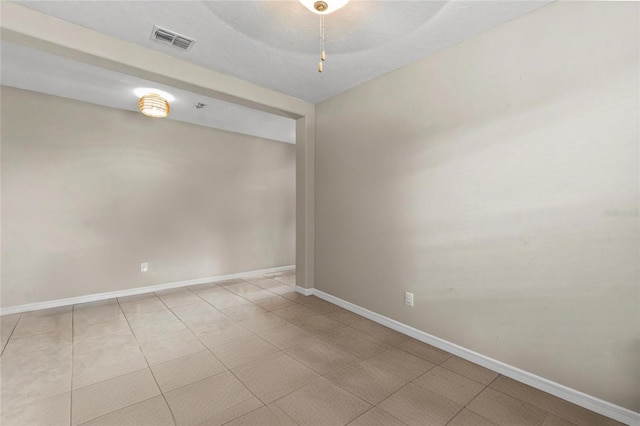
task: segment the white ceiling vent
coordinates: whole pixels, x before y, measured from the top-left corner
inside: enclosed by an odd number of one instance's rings
[[[155,24],[151,35],[151,39],[167,44],[177,47],[184,50],[190,50],[194,43],[195,45],[195,40],[185,36],[169,30],[160,27]]]

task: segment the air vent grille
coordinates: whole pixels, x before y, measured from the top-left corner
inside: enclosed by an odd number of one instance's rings
[[[160,27],[156,25],[153,29],[151,36],[151,39],[167,44],[171,45],[184,50],[190,50],[195,42],[195,40],[185,36],[169,30]]]

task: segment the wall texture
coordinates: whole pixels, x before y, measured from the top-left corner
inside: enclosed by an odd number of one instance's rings
[[[559,2],[323,102],[317,108],[316,183],[316,288],[490,357],[627,408],[640,410],[639,195],[639,3]],[[403,291],[415,292],[415,308],[403,307]]]
[[[2,307],[21,304],[295,264],[295,145],[261,139],[168,120],[151,119],[138,114],[2,86]],[[140,262],[150,262],[150,272],[140,273]]]

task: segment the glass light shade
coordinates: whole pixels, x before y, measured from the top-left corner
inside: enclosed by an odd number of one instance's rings
[[[168,101],[159,95],[155,94],[148,94],[141,97],[139,103],[139,111],[148,116],[156,118],[167,117],[170,111],[170,107]]]
[[[302,4],[308,9],[313,12],[317,14],[329,14],[341,8],[347,4],[350,0],[320,0],[327,5],[325,10],[320,10],[316,9],[316,3],[318,3],[318,0],[297,0]]]

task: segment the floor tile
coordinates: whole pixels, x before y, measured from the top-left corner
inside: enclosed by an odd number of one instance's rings
[[[131,328],[134,330],[161,324],[161,323],[174,321],[178,319],[170,310],[165,309],[161,310],[144,313],[127,314],[126,318]]]
[[[229,279],[221,281],[218,282],[218,286],[226,286],[238,283],[243,283],[247,282],[247,280],[242,278],[232,278],[234,279]]]
[[[307,296],[304,300],[304,304],[307,304],[317,302],[324,302],[324,300],[314,295],[309,295],[311,296]]]
[[[412,380],[435,367],[436,365],[403,351],[396,349],[390,349],[372,357],[364,362],[386,370],[399,377],[408,381]]]
[[[294,291],[293,292],[285,293],[276,293],[294,302],[299,303],[303,303],[306,298],[308,297]]]
[[[119,304],[117,298],[110,298],[112,299],[107,299],[73,305],[74,314],[79,311],[89,309],[98,308],[106,306],[118,306],[119,309]]]
[[[262,307],[268,311],[273,311],[275,310],[293,306],[296,306],[296,303],[290,300],[280,296],[274,295],[271,297],[263,298],[253,302],[258,306]]]
[[[228,319],[226,320],[207,324],[205,329],[196,328],[194,331],[202,343],[210,349],[253,336],[253,333],[234,322]]]
[[[452,356],[451,354],[428,344],[413,339],[397,347],[400,349],[434,364],[440,364],[444,362]]]
[[[202,302],[202,299],[189,290],[185,289],[181,291],[168,294],[158,294],[158,296],[167,307],[172,308],[179,307]]]
[[[336,305],[323,300],[313,300],[309,302],[305,301],[305,307],[314,311],[319,314],[324,314],[332,312],[341,309]]]
[[[160,298],[162,297],[160,296],[165,296],[173,294],[180,293],[190,292],[191,290],[187,287],[176,287],[174,288],[170,288],[153,292],[154,295]]]
[[[268,312],[251,316],[247,318],[238,321],[238,324],[247,329],[255,333],[263,332],[290,324],[287,321],[276,315]]]
[[[282,409],[300,425],[319,426],[345,425],[369,409],[371,405],[343,390],[324,379],[320,378],[277,401],[276,405]]]
[[[204,296],[200,296],[203,298],[209,303],[216,308],[220,310],[231,307],[241,305],[250,304],[251,302],[239,296],[229,292],[228,296],[222,297],[217,297],[209,298]]]
[[[138,342],[142,345],[152,342],[173,338],[178,339],[187,338],[193,336],[192,331],[181,321],[176,320],[172,321],[167,321],[142,328],[136,328],[133,332]]]
[[[568,421],[549,413],[543,424],[543,426],[577,426],[573,423]]]
[[[144,356],[138,346],[111,352],[101,357],[87,357],[80,359],[75,359],[73,365],[73,389],[77,389],[83,387],[139,370],[147,368],[147,363]]]
[[[324,314],[328,318],[341,322],[347,325],[350,325],[365,319],[361,316],[346,310],[342,309],[337,309],[339,310],[334,311]]]
[[[411,338],[403,334],[367,319],[363,319],[350,325],[352,327],[391,346],[398,346],[412,339]]]
[[[273,313],[291,322],[295,323],[296,321],[305,317],[318,315],[317,313],[303,306],[297,304],[292,306],[287,307],[273,311]]]
[[[71,348],[72,342],[72,337],[71,330],[67,330],[63,331],[58,331],[50,333],[14,338],[12,337],[7,344],[4,351],[3,356],[22,356],[31,352],[37,352],[52,349],[60,349],[66,347]]]
[[[255,305],[251,303],[246,304],[238,305],[227,307],[220,308],[220,311],[233,320],[238,321],[256,316],[257,315],[267,313],[267,310],[259,306]]]
[[[310,334],[290,323],[286,323],[286,325],[265,331],[259,332],[258,333],[262,338],[278,348],[283,349],[300,344],[304,341],[315,337]]]
[[[0,394],[0,405],[3,411],[13,411],[21,407],[35,404],[37,402],[71,391],[71,369],[67,367],[64,368],[54,369],[36,373],[29,373],[1,381],[2,391]]]
[[[319,336],[324,340],[337,347],[351,353],[363,361],[391,348],[389,346],[359,331],[349,327],[345,327]]]
[[[91,308],[78,308],[79,305],[74,305],[73,320],[76,325],[86,325],[124,319],[124,315],[118,303],[113,304],[109,304]]]
[[[227,316],[216,310],[215,312],[210,312],[181,319],[182,323],[188,327],[194,334],[198,335],[203,334],[220,327],[220,322],[225,323],[233,323]]]
[[[74,324],[73,335],[74,340],[80,340],[105,336],[130,330],[130,327],[124,316],[120,318],[98,323],[86,324]]]
[[[423,388],[445,397],[461,405],[466,405],[486,387],[477,382],[471,380],[465,377],[438,366],[429,371],[416,379],[413,383]]]
[[[260,300],[267,298],[274,297],[275,295],[274,293],[267,290],[261,289],[257,291],[245,294],[242,297],[254,303]]]
[[[212,353],[228,368],[232,369],[241,365],[263,357],[271,353],[278,351],[278,349],[259,337],[254,335],[249,337],[219,346],[211,348]]]
[[[503,376],[499,376],[489,387],[528,403],[578,425],[619,425],[615,420],[610,419],[544,392],[524,384]]]
[[[307,367],[281,352],[277,352],[252,362],[243,365],[232,370],[233,374],[255,395],[265,404],[271,403],[277,399],[292,392],[318,377],[319,375]]]
[[[274,404],[271,404],[257,409],[225,425],[226,426],[297,426],[297,423],[292,419],[282,410]]]
[[[297,345],[284,349],[285,353],[319,373],[323,375],[333,370],[358,361],[354,355],[335,347],[328,343],[320,339],[314,338],[302,342]]]
[[[72,349],[70,344],[63,347],[55,347],[42,351],[31,352],[23,354],[3,355],[0,361],[0,373],[2,382],[21,377],[37,375],[52,370],[64,371],[71,372],[72,366]]]
[[[1,340],[5,343],[11,335],[16,325],[20,318],[21,314],[14,314],[10,315],[6,315],[0,316],[0,334]]]
[[[199,287],[190,289],[199,297],[206,301],[213,300],[218,298],[229,297],[235,294],[223,288],[218,286],[210,287],[202,287],[202,288],[198,286]]]
[[[139,403],[112,412],[83,424],[83,426],[173,426],[174,422],[170,411],[167,404],[162,396],[157,396]]]
[[[424,426],[429,425],[444,425],[450,420],[462,409],[461,405],[457,404],[446,398],[412,384],[409,384],[403,388],[377,406],[408,425]]]
[[[47,317],[49,318],[60,315],[65,315],[73,311],[73,306],[64,306],[60,307],[33,311],[23,313],[21,318],[27,319],[32,318],[43,318]]]
[[[71,393],[67,392],[50,398],[34,402],[28,405],[12,410],[7,410],[4,406],[0,418],[0,424],[8,426],[31,426],[36,425],[59,426],[68,426],[70,423],[70,397]]]
[[[242,282],[229,284],[222,286],[227,290],[235,294],[240,296],[244,296],[248,294],[258,292],[263,290],[259,287],[244,281]]]
[[[447,426],[496,426],[496,424],[485,418],[467,409],[463,409]]]
[[[405,424],[399,420],[380,409],[376,407],[374,407],[368,411],[357,418],[348,424],[348,426],[405,426]]]
[[[546,412],[532,405],[497,391],[490,388],[485,388],[466,408],[498,424],[506,426],[513,425],[542,425],[546,417]]]
[[[160,393],[153,377],[149,369],[141,370],[82,388],[73,391],[72,402],[72,424],[77,425],[136,403],[152,398]]]
[[[252,411],[264,405],[256,398],[228,371],[166,393],[165,395],[178,425],[197,425],[201,424],[214,425],[223,424]]]
[[[296,287],[283,284],[282,285],[276,286],[269,289],[268,291],[274,294],[281,295],[279,296],[285,297],[290,294],[296,294]],[[299,303],[298,302],[290,298],[287,298],[297,303]]]
[[[360,362],[354,363],[332,371],[325,376],[326,379],[364,400],[374,405],[377,404],[405,385],[407,381],[396,376],[387,371],[376,366]]]
[[[282,285],[282,283],[272,279],[264,277],[254,277],[252,278],[247,278],[246,282],[247,281],[258,287],[262,288],[263,289],[267,289],[275,287]]]
[[[125,315],[133,314],[138,313],[138,314],[151,312],[159,310],[166,310],[167,308],[162,302],[159,298],[154,295],[154,296],[147,299],[135,301],[127,302],[120,302],[120,306]]]
[[[488,385],[499,376],[498,374],[490,370],[456,356],[453,356],[441,364],[442,367],[480,383]]]
[[[154,365],[159,364],[188,355],[196,353],[207,349],[199,340],[192,336],[183,336],[178,338],[177,337],[145,343],[141,343],[141,347],[149,365]]]
[[[53,333],[61,331],[67,331],[71,330],[72,322],[72,314],[70,312],[64,314],[47,317],[36,317],[28,318],[24,317],[20,319],[13,331],[12,338],[16,338],[47,333]]]
[[[132,331],[128,330],[119,333],[111,334],[107,336],[74,341],[73,348],[73,354],[74,360],[88,357],[95,358],[101,357],[113,352],[129,348],[135,348],[139,346],[138,342]]]
[[[315,315],[311,316],[302,318],[295,321],[295,325],[309,333],[315,335],[319,335],[337,330],[346,327],[346,325],[337,321],[332,320],[322,315]]]
[[[163,363],[152,366],[151,368],[158,384],[163,392],[167,392],[217,374],[227,371],[223,364],[208,351],[202,351]]]
[[[120,297],[116,298],[119,304],[126,303],[139,302],[149,300],[156,300],[157,298],[156,294],[152,292],[146,292],[148,293],[143,293],[135,295]]]
[[[285,283],[287,285],[291,286],[295,286],[296,284],[296,275],[294,274],[285,274],[272,278],[274,279],[281,282]]]
[[[187,305],[176,306],[171,308],[171,310],[179,319],[184,320],[204,314],[211,314],[212,316],[216,316],[221,317],[222,315],[217,309],[202,299],[198,298],[198,300],[194,302]]]

